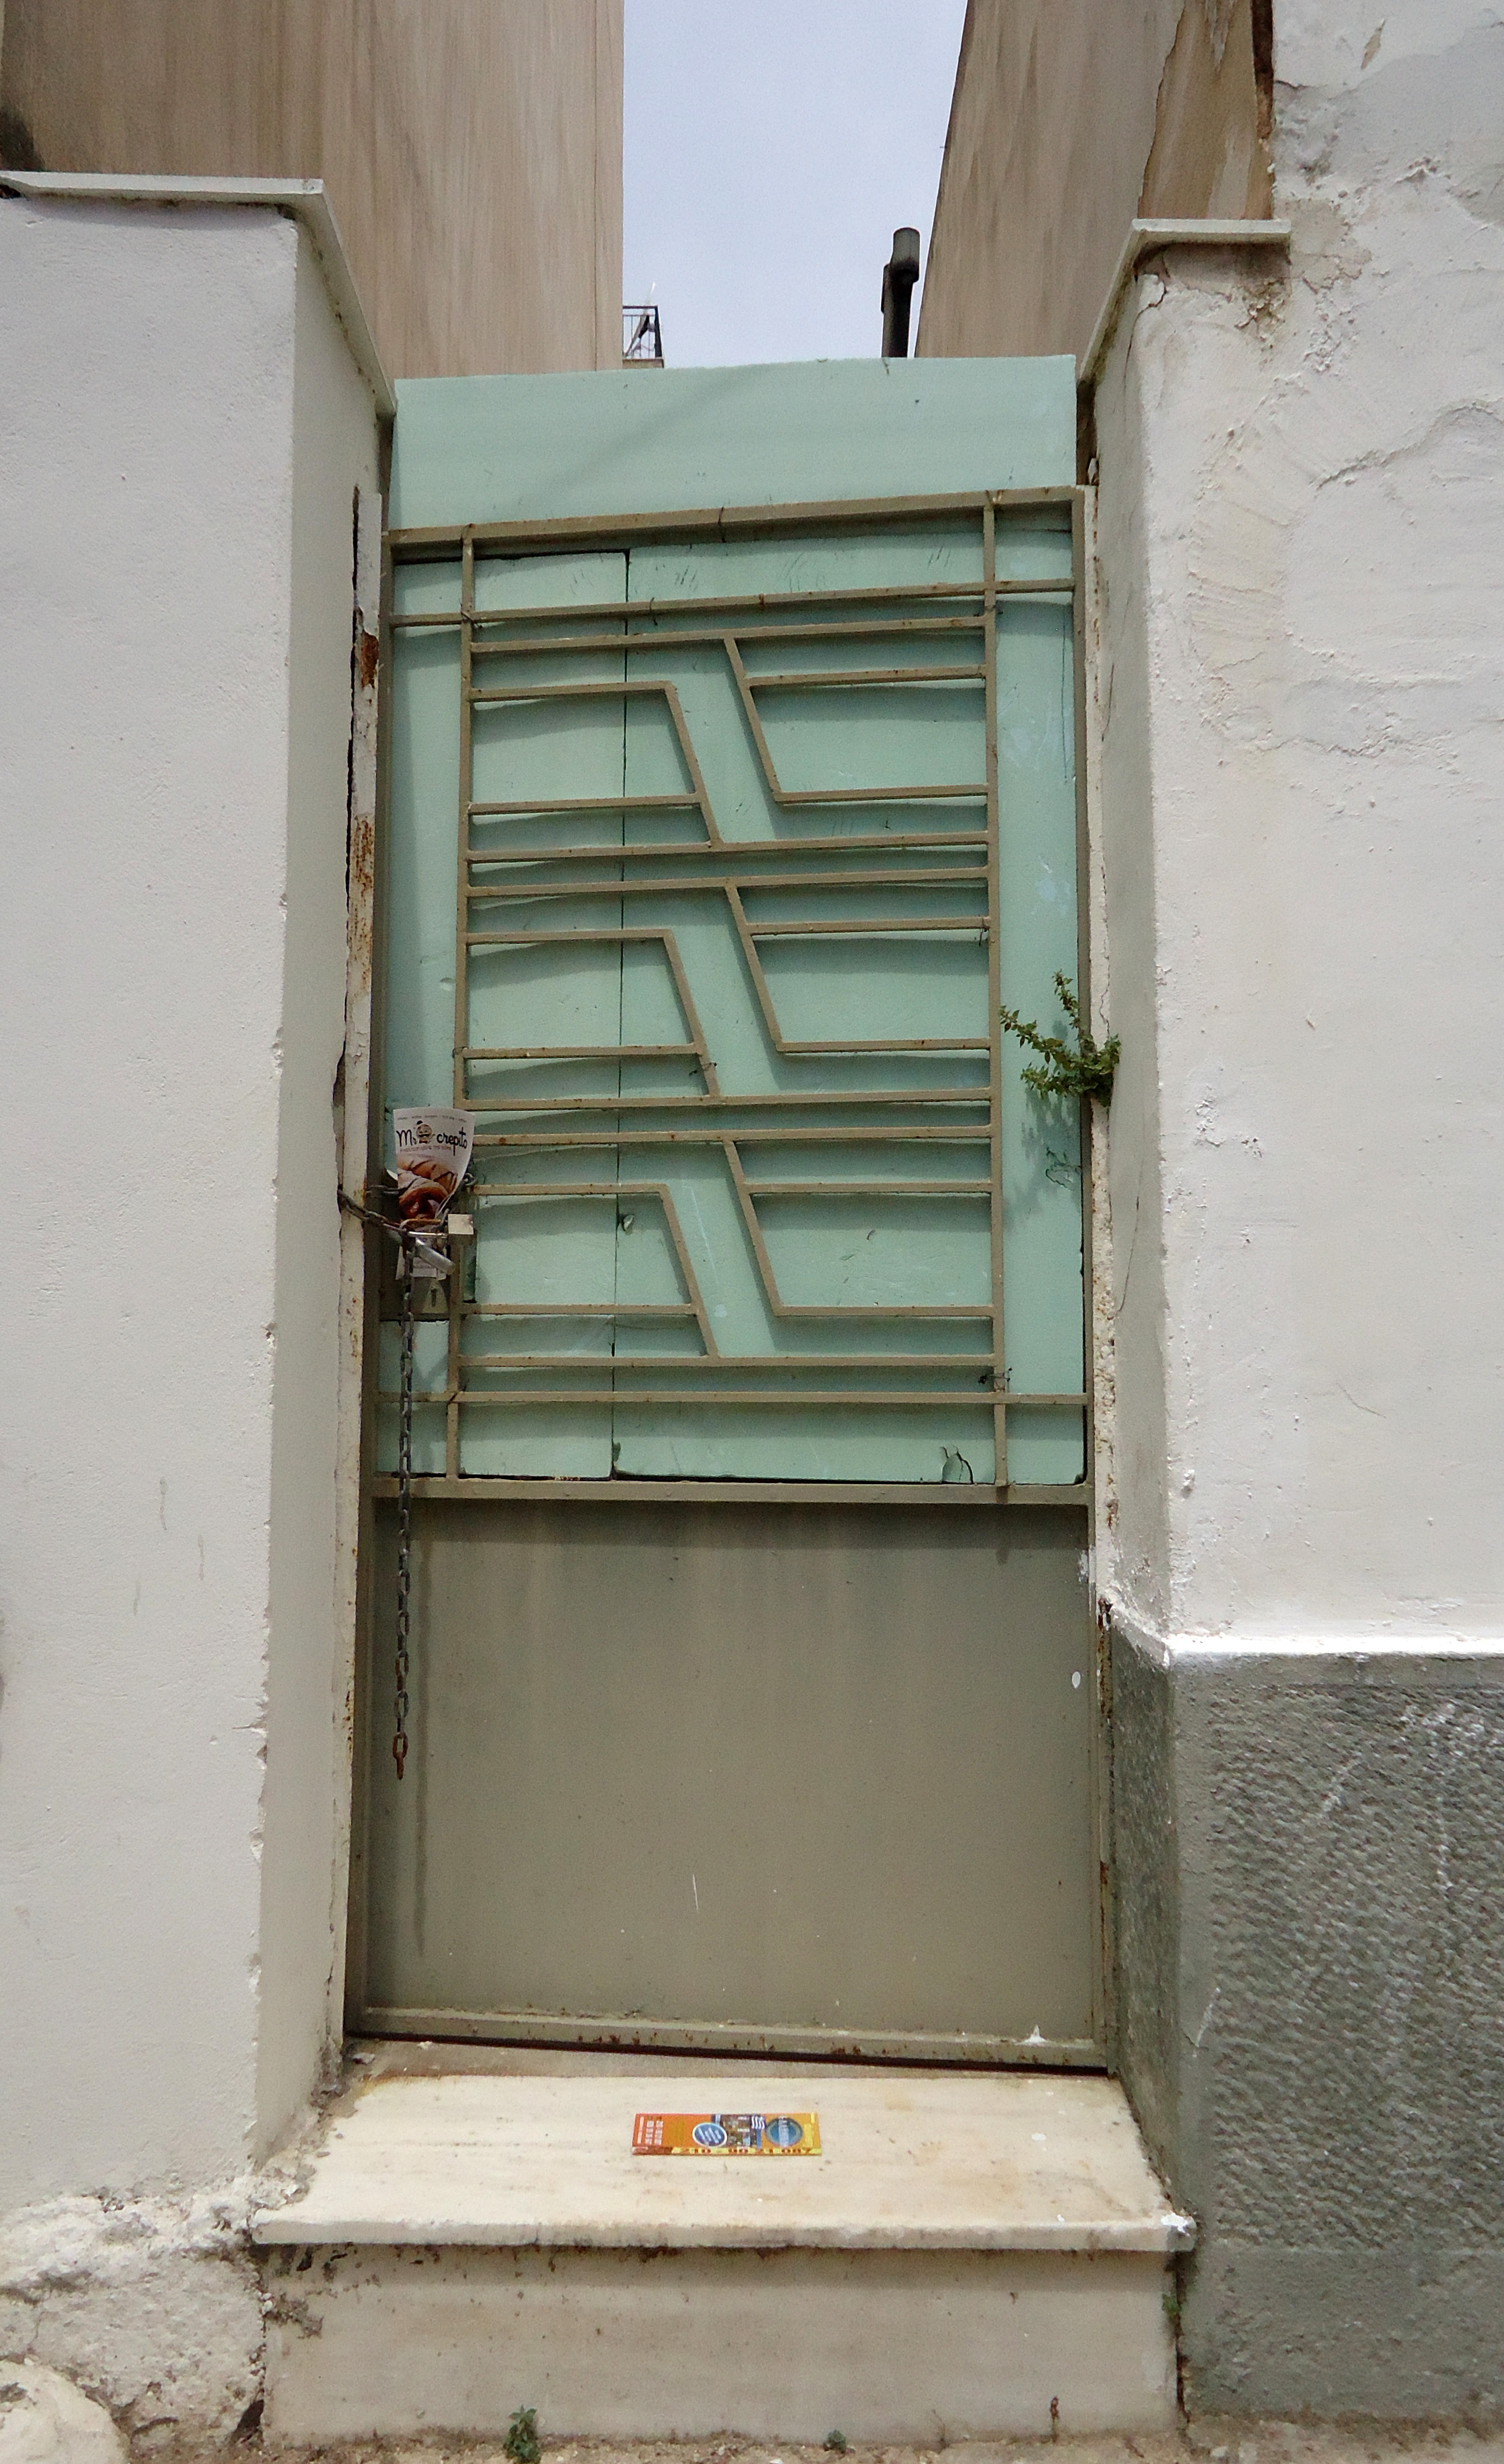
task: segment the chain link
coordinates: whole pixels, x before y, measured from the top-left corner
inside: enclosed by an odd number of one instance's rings
[[[412,1432],[414,1343],[413,1254],[408,1241],[402,1240],[399,1254],[400,1331],[400,1378],[398,1438],[398,1539],[394,1727],[392,1749],[399,1781],[403,1776],[409,1742],[405,1727],[409,1709],[410,1637]]]

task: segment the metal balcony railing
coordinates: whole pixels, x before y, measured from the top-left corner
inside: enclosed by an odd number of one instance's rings
[[[624,362],[662,363],[664,358],[659,309],[655,304],[622,305],[623,325],[622,353]]]

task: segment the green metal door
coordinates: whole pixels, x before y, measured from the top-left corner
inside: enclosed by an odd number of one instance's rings
[[[454,1101],[475,1111],[474,1243],[417,1333],[421,1661],[414,1786],[383,1768],[374,1687],[356,1999],[365,2025],[768,2043],[854,2042],[1100,2057],[1091,1665],[1080,1576],[1087,1441],[1080,1122],[1024,1090],[999,1007],[1053,1019],[1055,973],[1079,979],[1079,509],[1067,483],[861,501],[416,527],[394,533],[389,634],[385,1102]],[[940,1856],[903,1793],[905,1759],[969,1812]],[[383,1326],[377,1408],[377,1525],[392,1484],[395,1327]],[[514,1752],[551,1801],[541,1855],[502,1809]],[[842,1833],[808,1809],[812,1755],[839,1803],[886,1791],[887,1811]],[[884,1959],[883,1893],[861,1877],[900,1872],[913,1950]],[[732,1780],[729,1855],[705,1834],[707,1772]],[[584,1496],[612,1500],[612,1539],[578,1522]],[[699,1921],[702,1874],[724,1917],[712,1953]],[[373,1666],[386,1573],[373,1556]],[[775,1883],[774,1839],[803,1841]]]

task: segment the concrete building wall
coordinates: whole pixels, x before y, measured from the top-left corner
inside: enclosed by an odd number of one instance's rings
[[[1149,2138],[1202,2231],[1185,2274],[1183,2341],[1192,2402],[1244,2409],[1457,2415],[1504,2399],[1504,2117],[1496,1847],[1504,1822],[1504,1551],[1495,1499],[1504,1444],[1498,1314],[1501,1095],[1486,1067],[1504,1026],[1504,875],[1496,811],[1504,747],[1498,527],[1504,486],[1504,26],[1491,6],[1369,14],[1296,0],[1276,11],[1275,209],[1294,224],[1291,257],[1170,250],[1136,277],[1097,387],[1106,997],[1124,1053],[1109,1126],[1115,1406],[1098,1569],[1113,1625],[1123,2070]]]
[[[0,1598],[0,1971],[6,1979],[0,2064],[0,2349],[61,2363],[127,2411],[219,2421],[245,2400],[260,2334],[258,2293],[232,2237],[243,2177],[320,2079],[333,1935],[337,1631],[334,1555],[338,1258],[332,1087],[342,1037],[354,491],[377,480],[377,421],[299,227],[272,211],[73,204],[0,201],[0,487],[9,552],[0,616],[7,777],[3,985],[7,1140],[28,1262],[11,1279],[11,1370],[0,1387],[7,1510]]]
[[[621,350],[622,0],[7,0],[0,35],[0,161],[19,169],[324,179],[383,362],[394,374],[419,376],[619,366]]]
[[[970,0],[926,268],[917,351],[926,356],[1084,353],[1133,216],[1257,216],[1268,212],[1267,83],[1254,65],[1267,52],[1268,0],[1132,0],[1132,5],[1102,7],[1100,0]]]
[[[1096,384],[1100,920],[1093,992],[1123,1042],[1097,1232],[1103,1314],[1096,1578],[1112,1637],[1120,2064],[1148,2139],[1201,2237],[1183,2272],[1182,2351],[1193,2408],[1484,2416],[1504,2400],[1504,2069],[1496,1841],[1504,1829],[1504,1398],[1497,1303],[1504,1109],[1488,1056],[1504,1031],[1504,865],[1496,815],[1504,752],[1500,510],[1504,497],[1504,23],[1492,0],[1409,0],[1385,14],[1350,0],[1275,0],[1272,211],[1294,226],[1290,254],[1171,247],[1137,270]],[[970,12],[928,275],[922,350],[1083,349],[1133,214],[1221,215],[1268,209],[1203,174],[1245,160],[1205,70],[1204,11],[990,9]],[[1253,20],[1232,14],[1222,54],[1250,97]]]

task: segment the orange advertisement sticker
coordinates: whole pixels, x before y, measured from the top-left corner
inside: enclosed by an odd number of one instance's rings
[[[820,2149],[817,2115],[810,2112],[795,2114],[681,2114],[639,2113],[635,2118],[631,2151],[638,2154],[726,2157],[819,2155]]]

